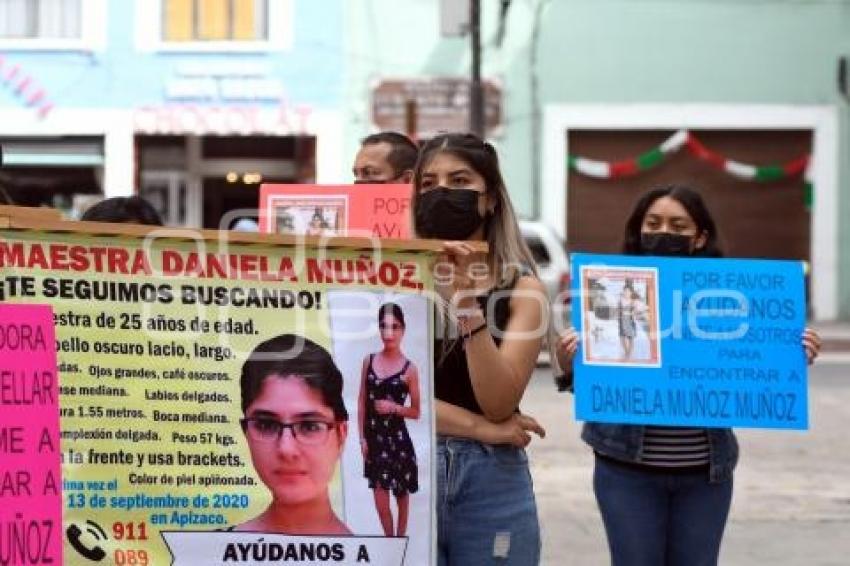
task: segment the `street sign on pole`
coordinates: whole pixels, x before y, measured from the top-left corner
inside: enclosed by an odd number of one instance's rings
[[[467,34],[470,28],[470,0],[440,0],[440,34],[444,37],[461,37]]]
[[[405,132],[410,128],[411,109],[415,108],[416,135],[418,139],[428,139],[441,132],[456,132],[469,130],[470,79],[465,77],[435,77],[431,78],[389,79],[382,80],[372,89],[372,121],[377,129]],[[498,135],[503,121],[503,97],[501,87],[495,81],[483,79],[481,84],[484,95],[484,128],[488,136]]]

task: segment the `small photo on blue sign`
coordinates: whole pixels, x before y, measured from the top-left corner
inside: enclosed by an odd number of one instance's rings
[[[808,429],[807,363],[802,343],[806,311],[803,266],[797,261],[599,255],[576,253],[571,256],[573,292],[581,308],[572,308],[572,320],[580,338],[580,352],[573,361],[576,419],[593,422],[677,426]]]
[[[581,270],[582,303],[583,357],[584,364],[606,366],[656,367],[661,366],[661,355],[659,334],[658,291],[658,269],[627,266],[614,268],[583,266]]]

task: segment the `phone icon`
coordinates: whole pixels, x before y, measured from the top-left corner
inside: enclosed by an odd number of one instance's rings
[[[81,540],[83,533],[79,527],[75,524],[71,524],[66,530],[66,534],[68,541],[75,550],[83,557],[91,561],[98,562],[104,559],[106,555],[105,551],[97,545],[91,546],[84,544]],[[107,535],[99,525],[92,521],[85,521],[89,526],[86,530],[96,542],[108,539]]]

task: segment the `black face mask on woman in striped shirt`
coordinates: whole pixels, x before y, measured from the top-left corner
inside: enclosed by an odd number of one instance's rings
[[[641,232],[641,250],[644,255],[659,256],[685,256],[693,254],[693,250],[694,238],[691,236],[666,232]]]

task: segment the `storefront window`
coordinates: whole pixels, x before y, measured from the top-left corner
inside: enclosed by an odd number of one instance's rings
[[[7,39],[81,39],[82,9],[82,0],[0,0],[0,38]]]
[[[102,183],[105,160],[103,138],[99,136],[66,136],[62,137],[0,137],[0,145],[3,151],[3,165],[0,169],[0,204],[12,204],[31,207],[50,206],[59,209],[68,216],[74,217],[74,208],[79,212],[93,199],[102,198]]]
[[[163,0],[163,40],[171,42],[216,41],[263,41],[268,39],[267,12],[268,0]]]

